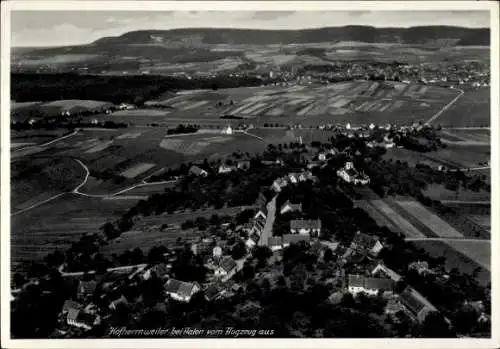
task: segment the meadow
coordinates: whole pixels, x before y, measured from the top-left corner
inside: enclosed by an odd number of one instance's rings
[[[489,269],[491,244],[485,241],[481,241],[476,243],[464,242],[454,242],[451,246],[449,242],[435,241],[423,241],[414,241],[413,243],[420,248],[422,248],[433,257],[439,257],[444,256],[446,259],[446,267],[449,269],[456,268],[464,273],[473,274],[476,268],[481,268],[478,277],[478,281],[485,286],[491,281],[491,274]],[[469,246],[466,251],[463,246],[467,244]]]
[[[11,253],[14,270],[21,263],[42,258],[47,254],[57,249],[63,251],[73,242],[78,240],[82,233],[96,233],[105,222],[117,219],[131,207],[136,204],[138,200],[107,200],[78,196],[71,194],[66,194],[50,202],[18,215],[11,217]]]
[[[213,91],[199,91],[187,94],[179,93],[173,96],[170,92],[165,96],[145,103],[151,105],[161,105],[169,108],[168,122],[184,120],[199,123],[216,120],[225,115],[241,118],[258,125],[266,123],[278,124],[300,123],[307,125],[338,123],[365,124],[369,122],[382,123],[406,124],[413,120],[426,120],[438,111],[458,93],[455,91],[434,86],[410,85],[401,83],[366,81],[362,80],[322,85],[315,84],[307,85],[286,84],[281,86],[246,87]]]
[[[473,127],[490,126],[490,104],[490,88],[482,88],[475,91],[466,91],[462,97],[452,106],[434,121],[435,124],[440,124],[443,126],[466,127]]]

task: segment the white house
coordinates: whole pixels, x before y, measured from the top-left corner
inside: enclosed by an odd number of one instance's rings
[[[236,169],[235,168],[234,166],[228,166],[224,164],[222,165],[220,165],[218,169],[218,173],[222,174],[225,173],[229,173]]]
[[[208,174],[208,172],[204,170],[197,166],[191,166],[191,168],[189,170],[189,174],[193,174],[193,175],[206,177]]]
[[[366,293],[370,295],[376,295],[380,292],[392,292],[395,284],[393,280],[385,278],[380,278],[366,277],[362,275],[357,275],[349,274],[348,277],[348,292],[354,295],[356,295],[361,292]]]
[[[173,279],[169,279],[165,284],[164,288],[167,295],[168,295],[173,299],[183,302],[189,302],[194,294],[200,291],[200,287],[197,282],[193,283],[185,282]]]
[[[402,277],[397,273],[383,264],[379,264],[372,270],[371,274],[372,276],[376,276],[383,275],[389,278],[395,282],[396,282],[400,281]]]
[[[298,220],[290,220],[290,233],[292,234],[309,235],[313,235],[318,236],[321,232],[321,220],[305,220],[302,219]]]
[[[231,135],[233,134],[233,130],[229,124],[227,127],[222,130],[223,135],[224,134]]]
[[[217,267],[214,271],[214,275],[217,277],[226,277],[234,275],[236,271],[237,264],[233,259],[232,257],[228,256],[224,256],[220,261]]]
[[[288,199],[283,205],[281,208],[280,213],[281,214],[285,214],[285,213],[297,211],[300,212],[302,211],[302,205],[301,203],[297,204],[292,204]]]
[[[70,309],[67,315],[67,323],[68,325],[88,330],[92,329],[95,326],[99,325],[101,320],[99,315],[86,313],[82,310]]]

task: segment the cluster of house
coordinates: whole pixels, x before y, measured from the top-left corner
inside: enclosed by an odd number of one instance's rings
[[[317,177],[313,176],[311,171],[303,171],[299,173],[290,173],[283,177],[278,178],[272,183],[271,188],[275,193],[279,193],[282,189],[290,184],[296,184],[300,182],[309,181],[307,180],[316,181]]]
[[[229,173],[235,171],[245,171],[249,169],[251,165],[250,161],[246,160],[241,160],[236,163],[236,165],[232,165],[222,164],[214,171],[217,173],[222,174]],[[208,176],[208,171],[196,165],[194,165],[189,168],[188,175],[199,176],[204,177]]]
[[[370,275],[363,275],[349,274],[347,280],[348,284],[347,286],[348,292],[355,296],[362,293],[374,296],[381,295],[391,300],[390,306],[386,307],[386,314],[393,315],[402,309],[410,317],[422,323],[428,314],[439,311],[429,301],[413,288],[408,286],[398,294],[396,292],[396,283],[402,279],[400,275],[383,264],[377,264],[375,268],[371,271]]]
[[[98,309],[92,301],[92,299],[97,287],[97,282],[94,280],[81,280],[78,285],[76,295],[76,300],[65,300],[60,316],[60,319],[66,322],[69,326],[85,330],[89,330],[101,323],[101,317],[98,313]]]
[[[348,161],[350,162],[346,162],[345,166],[337,171],[337,176],[342,179],[346,182],[348,183],[352,183],[356,185],[360,184],[361,185],[365,185],[369,183],[370,183],[370,178],[365,174],[356,170],[353,163],[353,162]]]

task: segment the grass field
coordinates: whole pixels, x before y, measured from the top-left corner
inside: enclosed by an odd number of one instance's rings
[[[84,172],[75,161],[69,158],[60,158],[34,157],[36,158],[25,159],[14,161],[11,165],[11,204],[13,212],[26,208],[36,203],[47,199],[52,196],[74,188],[84,179]]]
[[[476,91],[466,91],[462,97],[457,102],[434,121],[435,124],[440,124],[443,126],[460,126],[464,127],[469,126],[490,126],[490,88],[483,88]]]
[[[21,214],[11,217],[11,256],[14,264],[24,261],[36,260],[42,258],[48,253],[56,249],[64,250],[70,243],[78,239],[82,233],[96,233],[104,223],[119,218],[126,210],[135,205],[137,201],[129,200],[105,200],[66,194],[51,202]]]
[[[481,284],[486,285],[491,281],[491,275],[489,268],[485,268],[471,258],[465,255],[446,243],[439,241],[417,241],[413,243],[428,252],[431,256],[436,257],[444,256],[446,259],[446,265],[449,269],[456,268],[462,272],[472,274],[477,267],[481,268],[478,279]],[[490,252],[490,244],[485,242],[478,242],[480,243],[469,244],[471,246],[468,249],[472,256],[481,255],[482,262],[485,266],[489,266]],[[464,245],[468,245],[464,242],[459,242],[456,247],[461,244]]]
[[[370,203],[378,212],[391,222],[396,227],[407,237],[412,238],[424,238],[427,236],[424,234],[413,225],[400,215],[391,208],[387,203],[382,200],[371,200]]]
[[[59,115],[61,112],[68,111],[71,113],[92,110],[102,110],[113,105],[111,103],[103,101],[85,100],[57,100],[59,101],[45,102],[35,102],[11,103],[11,117],[13,121],[25,121],[36,115],[48,117]]]
[[[147,171],[156,166],[154,165],[156,164],[146,163],[139,163],[129,168],[121,173],[121,175],[127,178],[134,178]]]
[[[417,219],[430,229],[431,229],[434,234],[440,237],[447,238],[460,238],[464,236],[443,220],[430,211],[426,209],[423,205],[415,201],[398,201],[397,204],[399,205],[411,215]]]
[[[461,188],[457,191],[453,191],[446,189],[443,185],[435,184],[431,184],[424,192],[425,195],[435,200],[439,200],[466,201],[491,201],[491,192],[482,190],[477,192]]]
[[[482,142],[488,144],[490,143],[490,133],[491,133],[489,129],[463,130],[453,129],[441,130],[442,138],[455,142]]]
[[[152,104],[156,103],[171,107],[167,122],[179,122],[186,119],[198,123],[215,122],[223,115],[232,115],[251,120],[255,124],[272,123],[299,123],[316,125],[322,123],[339,123],[364,124],[368,122],[383,123],[406,123],[415,119],[425,120],[438,111],[459,92],[438,87],[413,85],[389,82],[353,81],[327,85],[291,86],[267,86],[255,88],[246,87],[213,91],[199,91],[187,94],[169,95],[147,103]],[[152,120],[145,111],[144,119]]]

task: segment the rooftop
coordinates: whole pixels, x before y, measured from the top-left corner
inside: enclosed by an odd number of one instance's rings
[[[428,300],[415,290],[411,287],[407,287],[400,295],[401,300],[403,304],[409,308],[409,310],[416,314],[426,307],[431,311],[435,311],[437,310]]]
[[[291,220],[290,223],[290,229],[296,229],[294,230],[301,229],[321,229],[321,220],[305,220],[302,219],[298,220]]]
[[[310,241],[310,236],[308,235],[287,234],[286,234],[284,235],[283,236],[283,243],[296,243],[302,241],[306,241],[306,242]]]
[[[175,293],[181,296],[186,297],[190,296],[195,285],[194,283],[185,282],[173,279],[169,279],[165,284],[165,291],[169,293]]]

